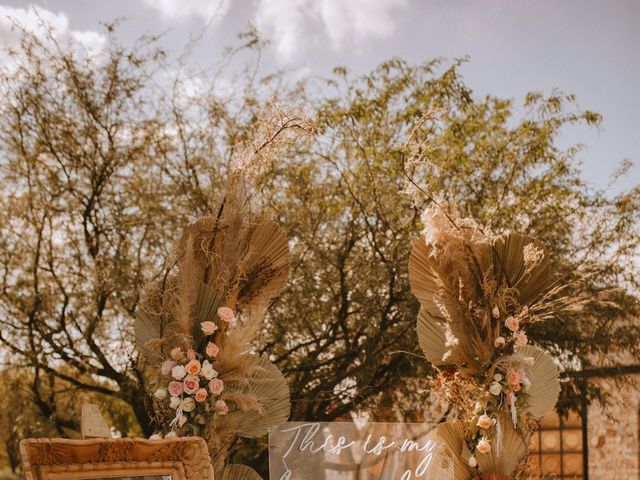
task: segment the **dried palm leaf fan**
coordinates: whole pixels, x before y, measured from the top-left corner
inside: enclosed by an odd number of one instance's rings
[[[559,393],[558,370],[552,358],[539,348],[527,345],[526,325],[539,320],[533,310],[542,310],[551,288],[548,255],[534,238],[517,234],[498,236],[488,233],[472,220],[453,217],[447,214],[435,203],[423,215],[425,230],[410,254],[409,273],[412,290],[421,304],[417,325],[419,343],[427,359],[441,371],[439,383],[457,412],[458,420],[439,425],[432,434],[442,447],[439,462],[434,463],[434,469],[441,469],[444,461],[449,466],[454,480],[469,480],[473,478],[510,478],[521,469],[526,455],[533,423],[554,407]],[[571,302],[558,302],[556,298],[553,305],[567,305]],[[431,478],[438,478],[438,473],[434,470]]]
[[[250,468],[236,465],[225,468],[228,450],[238,437],[254,437],[264,435],[268,426],[287,420],[290,410],[288,384],[279,369],[266,358],[257,356],[252,352],[256,334],[263,324],[264,313],[271,300],[286,283],[290,260],[288,240],[278,225],[266,218],[251,214],[242,176],[235,174],[215,214],[202,218],[188,227],[176,245],[174,257],[163,278],[148,285],[144,292],[141,311],[136,323],[136,336],[143,360],[156,371],[150,376],[157,387],[155,395],[155,416],[159,431],[166,435],[201,435],[208,441],[217,475],[229,480],[261,478]]]

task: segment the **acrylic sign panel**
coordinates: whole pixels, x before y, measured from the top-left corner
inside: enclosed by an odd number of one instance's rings
[[[286,422],[272,428],[269,435],[270,480],[397,480],[427,479],[444,474],[446,478],[453,478],[453,465],[449,462],[442,462],[438,455],[438,447],[429,434],[433,425],[423,424],[385,423],[318,422]]]

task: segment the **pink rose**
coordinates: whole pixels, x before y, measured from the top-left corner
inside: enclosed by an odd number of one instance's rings
[[[176,397],[182,394],[183,390],[183,385],[181,382],[173,381],[169,383],[168,388],[170,395]]]
[[[525,378],[526,378],[526,374],[524,369],[518,369],[517,372],[520,383],[524,382]]]
[[[176,347],[172,349],[170,353],[171,357],[175,360],[179,360],[182,357],[183,353],[180,347]]]
[[[224,385],[222,380],[215,378],[210,381],[208,386],[211,393],[211,394],[216,395],[220,395],[224,389]]]
[[[505,325],[509,330],[513,331],[517,331],[519,328],[519,320],[515,317],[510,317],[506,318]]]
[[[516,334],[515,335],[515,341],[516,345],[520,346],[524,346],[528,343],[528,339],[525,333],[520,332]]]
[[[222,320],[228,323],[232,321],[234,318],[234,313],[232,309],[228,307],[222,307],[218,308],[217,313],[221,320]]]
[[[206,354],[210,357],[215,357],[217,356],[219,352],[219,348],[215,343],[211,342],[209,342],[206,347]]]
[[[167,360],[162,363],[161,368],[161,372],[163,375],[167,375],[171,374],[172,368],[176,365],[174,361],[170,360]]]
[[[185,369],[188,375],[196,375],[200,372],[201,368],[201,364],[198,360],[192,359],[185,365]]]
[[[199,402],[203,402],[206,400],[208,393],[207,395],[207,390],[203,388],[199,388],[201,389],[197,390],[194,396],[196,401]]]
[[[210,321],[206,321],[201,323],[201,329],[205,336],[206,335],[213,335],[218,328],[218,327],[214,322]]]
[[[215,403],[215,408],[217,413],[221,415],[225,415],[229,412],[229,408],[224,400],[217,400]]]
[[[187,375],[183,380],[183,385],[184,391],[188,394],[193,394],[200,388],[199,381],[198,377],[191,375]]]
[[[492,314],[494,318],[499,318],[500,314],[500,311],[498,307],[496,306],[495,305],[492,309]]]
[[[507,380],[510,385],[516,385],[520,383],[520,377],[517,371],[513,370],[511,370],[507,373],[506,378]]]

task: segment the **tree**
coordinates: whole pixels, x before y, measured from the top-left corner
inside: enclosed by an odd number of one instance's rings
[[[2,71],[0,87],[6,93],[0,118],[1,252],[0,341],[8,359],[32,371],[34,396],[45,382],[59,382],[127,402],[145,435],[153,430],[148,415],[148,395],[138,367],[131,331],[142,284],[163,272],[162,262],[182,228],[211,208],[234,152],[250,143],[261,113],[275,102],[288,109],[302,104],[319,129],[312,142],[292,144],[256,181],[254,203],[277,218],[290,236],[295,265],[285,292],[273,302],[260,343],[289,379],[294,406],[293,419],[333,420],[363,408],[378,418],[422,419],[430,367],[421,359],[414,332],[418,306],[408,287],[407,256],[419,233],[421,205],[400,192],[411,186],[407,176],[424,190],[498,232],[510,230],[537,236],[550,250],[557,272],[570,278],[576,268],[587,268],[595,273],[581,289],[597,292],[612,286],[624,287],[615,296],[622,309],[611,306],[544,322],[529,333],[533,340],[560,357],[566,370],[587,369],[601,364],[614,343],[621,355],[610,363],[638,359],[638,270],[632,259],[639,249],[640,187],[613,196],[591,189],[580,179],[578,147],[561,150],[556,141],[566,125],[600,123],[598,114],[577,109],[573,95],[532,93],[525,98],[525,115],[514,119],[514,102],[492,96],[478,99],[460,77],[462,61],[413,65],[394,58],[362,77],[338,67],[328,79],[289,84],[285,72],[272,72],[264,78],[241,71],[236,78],[236,93],[223,97],[211,87],[186,96],[182,77],[169,81],[165,73],[173,67],[150,38],[128,50],[119,45],[113,27],[108,50],[99,60],[23,32],[15,69]],[[35,404],[62,427],[66,420],[51,394]],[[564,384],[561,408],[576,407],[579,395],[572,382]],[[589,398],[606,401],[606,393],[591,384]],[[256,37],[249,35],[242,45],[262,48]],[[258,451],[237,453],[260,463]]]

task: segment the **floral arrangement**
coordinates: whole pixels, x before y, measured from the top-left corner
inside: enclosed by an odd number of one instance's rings
[[[157,432],[153,438],[192,435],[200,435],[207,441],[217,477],[225,478],[260,479],[248,466],[228,465],[228,452],[240,439],[264,436],[269,426],[287,420],[290,411],[289,388],[281,372],[267,357],[255,355],[256,336],[262,326],[267,306],[286,282],[290,260],[287,238],[276,223],[250,211],[242,175],[237,174],[232,180],[214,215],[205,216],[187,228],[177,243],[164,275],[145,286],[135,327],[140,359],[146,371],[146,381],[153,393],[148,408],[157,426]]]
[[[449,215],[433,202],[423,215],[425,227],[410,256],[409,267],[411,287],[421,305],[417,327],[419,343],[426,357],[439,371],[435,384],[452,406],[450,420],[437,426],[433,434],[444,448],[443,453],[450,468],[444,473],[438,469],[442,462],[434,462],[429,478],[451,478],[458,480],[477,478],[513,478],[524,471],[530,438],[540,418],[554,407],[560,390],[558,369],[552,357],[531,343],[526,332],[528,325],[550,318],[567,309],[575,310],[591,299],[566,297],[565,286],[552,283],[548,255],[534,238],[517,234],[496,236],[472,220]]]
[[[215,342],[214,335],[218,327],[216,323],[212,321],[201,322],[201,330],[206,339],[205,356],[198,354],[194,349],[190,348],[185,351],[180,347],[173,348],[170,352],[170,358],[164,361],[160,368],[161,375],[167,378],[169,383],[155,391],[155,398],[160,401],[168,401],[169,408],[175,411],[175,416],[170,423],[173,432],[190,423],[196,435],[200,425],[205,425],[209,416],[214,415],[224,415],[228,413],[229,409],[225,401],[219,397],[224,389],[224,382],[219,377],[219,373],[214,367],[220,349]],[[220,307],[217,312],[219,319],[229,324],[234,318],[233,310],[227,307]]]

